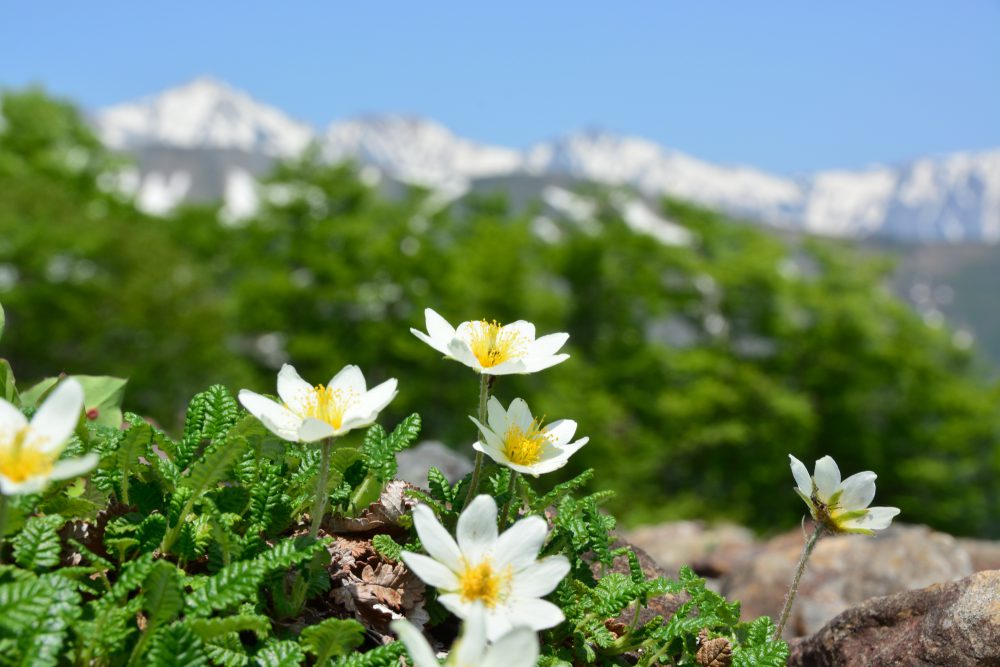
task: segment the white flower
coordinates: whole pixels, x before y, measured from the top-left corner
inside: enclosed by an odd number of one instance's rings
[[[514,628],[498,639],[491,647],[487,648],[485,608],[479,603],[470,606],[461,637],[453,644],[445,663],[445,667],[534,667],[539,654],[539,645],[536,633],[528,627]],[[440,667],[432,649],[420,631],[405,619],[391,622],[392,629],[404,643],[415,667]]]
[[[789,455],[792,473],[797,485],[796,491],[809,507],[812,517],[833,533],[860,533],[873,535],[874,531],[887,528],[900,510],[894,507],[868,507],[874,498],[876,473],[868,471],[855,474],[842,481],[838,466],[829,455],[816,461],[814,476],[810,476],[804,464],[793,456]]]
[[[475,417],[470,417],[482,433],[486,443],[476,442],[473,448],[486,454],[496,462],[519,472],[537,476],[560,468],[566,464],[570,456],[590,440],[586,437],[570,444],[578,424],[572,420],[558,420],[543,428],[540,420],[533,418],[526,402],[519,398],[514,399],[506,412],[496,397],[491,397],[488,404],[488,425],[481,424]]]
[[[284,364],[278,373],[277,391],[282,403],[278,403],[257,393],[244,389],[239,392],[239,399],[243,406],[277,436],[288,441],[312,442],[344,434],[351,430],[370,425],[397,394],[397,380],[392,378],[367,391],[363,374],[357,366],[347,365],[326,384],[313,387],[303,380],[291,365]]]
[[[542,518],[535,516],[523,518],[498,537],[496,503],[491,496],[478,495],[460,516],[456,528],[457,541],[451,537],[428,506],[419,505],[413,510],[414,524],[422,544],[430,556],[403,551],[401,556],[406,566],[426,583],[437,588],[441,604],[460,618],[467,619],[477,602],[485,607],[487,636],[493,642],[516,626],[527,626],[534,630],[550,628],[564,621],[564,616],[559,607],[540,598],[552,591],[570,570],[569,560],[559,554],[538,560],[537,556],[547,536],[547,524]]]
[[[59,384],[38,409],[30,423],[19,410],[7,401],[0,399],[0,494],[8,495],[37,493],[43,490],[50,481],[66,479],[87,473],[98,464],[99,458],[94,452],[78,458],[58,460],[79,420],[84,404],[84,393],[80,383],[70,377]]]
[[[505,325],[484,320],[462,322],[456,329],[433,310],[427,307],[425,314],[427,333],[411,328],[413,334],[448,358],[456,360],[483,374],[492,375],[523,374],[532,373],[551,367],[569,358],[569,354],[556,354],[569,338],[567,333],[550,334],[536,339],[534,324],[521,320]]]

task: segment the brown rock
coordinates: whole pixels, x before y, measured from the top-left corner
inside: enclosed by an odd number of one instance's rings
[[[1000,571],[983,571],[961,580],[885,597],[871,599],[841,614],[811,637],[793,642],[789,665],[793,667],[881,667],[938,666],[943,667],[1000,666]]]
[[[652,558],[672,576],[676,577],[681,566],[688,565],[701,576],[712,578],[723,576],[754,550],[755,542],[753,533],[747,528],[731,524],[709,525],[701,521],[679,521],[640,527],[623,534],[626,540],[648,552]]]
[[[972,563],[973,571],[994,570],[1000,569],[1000,542],[967,538],[959,538],[958,543],[969,553]]]
[[[897,593],[967,576],[973,572],[969,556],[953,537],[923,527],[894,524],[891,528],[873,537],[858,535],[830,536],[821,539],[809,562],[785,632],[785,638],[812,634],[841,612],[871,597]],[[770,540],[732,572],[722,585],[722,591],[728,598],[741,600],[744,619],[767,614],[776,619],[780,611],[804,542],[803,532],[797,530]]]

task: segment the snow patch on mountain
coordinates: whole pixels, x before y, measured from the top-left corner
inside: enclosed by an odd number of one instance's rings
[[[335,123],[327,129],[323,139],[324,156],[331,161],[355,160],[381,168],[402,180],[430,187],[443,187],[450,189],[469,179],[513,172],[521,167],[522,156],[517,150],[480,144],[458,137],[442,125],[422,119],[397,115],[373,115]]]
[[[100,135],[108,146],[124,150],[157,145],[191,148],[223,148],[257,152],[277,157],[289,157],[301,152],[314,137],[314,131],[307,125],[291,119],[278,109],[258,102],[247,94],[211,78],[199,78],[190,83],[135,102],[118,105],[99,112],[95,120]]]

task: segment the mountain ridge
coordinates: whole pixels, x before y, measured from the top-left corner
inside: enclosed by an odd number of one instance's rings
[[[334,161],[353,159],[403,181],[455,193],[466,191],[475,180],[518,174],[567,176],[579,180],[633,188],[650,197],[669,195],[774,226],[822,235],[862,238],[876,236],[911,242],[1000,242],[1000,148],[919,158],[896,165],[876,165],[860,170],[828,170],[795,177],[776,175],[752,167],[714,164],[640,137],[591,129],[568,133],[521,150],[461,138],[434,120],[398,114],[371,114],[332,122],[320,131],[218,80],[202,77],[185,85],[98,112],[93,116],[100,135],[108,145],[119,150],[149,152],[159,146],[171,149],[242,151],[274,160],[291,157],[314,142],[325,158]],[[161,213],[186,195],[175,177],[169,197],[148,191]],[[143,174],[141,188],[172,180],[160,171]]]

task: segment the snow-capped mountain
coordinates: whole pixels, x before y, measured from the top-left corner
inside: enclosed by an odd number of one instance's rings
[[[315,139],[328,160],[353,159],[395,179],[439,189],[453,197],[481,181],[504,183],[502,176],[553,177],[631,187],[650,199],[667,194],[767,224],[819,234],[852,237],[878,236],[917,242],[1000,242],[1000,149],[920,159],[897,166],[879,166],[857,171],[826,171],[797,178],[774,175],[751,167],[715,165],[644,139],[596,131],[577,132],[521,150],[472,142],[429,120],[395,115],[375,115],[334,122],[322,134],[243,93],[215,80],[203,78],[161,94],[99,112],[94,119],[100,134],[110,146],[136,153],[140,168],[138,199],[159,213],[185,198],[205,199],[240,192],[238,211],[250,211],[250,182],[277,159],[295,155]],[[207,180],[220,183],[207,194],[200,189]],[[203,176],[209,167],[219,173],[213,178]]]
[[[290,118],[278,109],[258,102],[247,94],[208,77],[202,77],[182,86],[130,103],[121,104],[98,112],[95,119],[99,134],[109,146],[124,150],[160,145],[174,147],[232,149],[260,153],[274,157],[290,157],[302,151],[315,136],[313,128]]]

